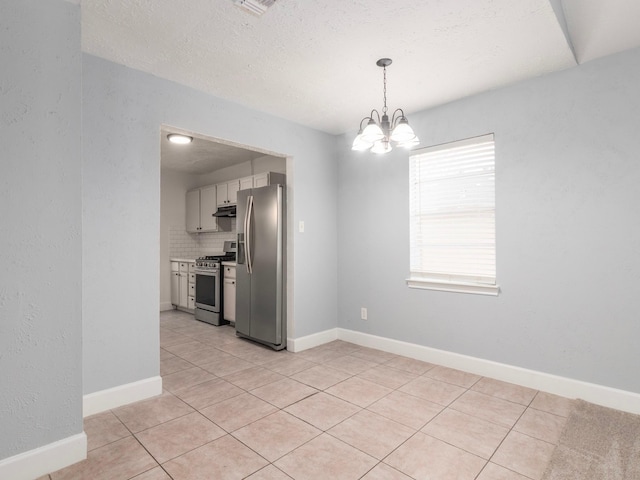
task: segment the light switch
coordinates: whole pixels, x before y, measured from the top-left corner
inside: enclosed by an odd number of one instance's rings
[[[305,229],[304,231],[305,226],[304,225],[304,221],[299,221],[299,231],[300,233],[304,233]]]

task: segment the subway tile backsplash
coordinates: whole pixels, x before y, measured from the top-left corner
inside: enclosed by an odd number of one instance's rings
[[[230,231],[225,231],[195,234],[186,232],[184,227],[170,227],[169,236],[169,252],[170,258],[175,258],[194,259],[205,255],[209,255],[222,252],[225,240],[236,240],[236,219],[232,217]]]

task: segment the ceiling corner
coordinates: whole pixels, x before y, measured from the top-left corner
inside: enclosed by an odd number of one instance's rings
[[[570,33],[568,28],[563,5],[562,0],[549,0],[559,25],[562,31],[576,63],[576,65],[579,63]]]

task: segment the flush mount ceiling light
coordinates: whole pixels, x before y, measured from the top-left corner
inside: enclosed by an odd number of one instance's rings
[[[167,139],[172,143],[179,144],[188,144],[192,142],[194,138],[186,135],[172,133],[167,135]]]
[[[392,150],[391,141],[396,142],[397,146],[408,148],[419,144],[419,140],[410,126],[408,120],[405,116],[403,110],[399,108],[395,110],[390,121],[387,113],[386,90],[386,67],[392,63],[392,60],[388,58],[381,58],[375,64],[383,68],[383,81],[384,89],[382,118],[376,109],[372,110],[370,116],[366,117],[362,119],[358,133],[352,144],[352,150],[369,150],[375,153],[386,153]],[[363,124],[366,120],[367,123],[363,130]]]
[[[255,15],[260,16],[266,12],[268,8],[274,4],[276,0],[235,0],[234,3],[241,8]]]

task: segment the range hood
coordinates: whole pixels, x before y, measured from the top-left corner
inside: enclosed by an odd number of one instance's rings
[[[218,207],[218,210],[213,215],[213,216],[218,217],[236,217],[236,205],[230,205],[228,206]]]

